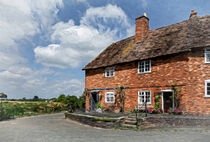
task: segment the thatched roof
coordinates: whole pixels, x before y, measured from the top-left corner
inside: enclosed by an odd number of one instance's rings
[[[93,60],[84,67],[83,70],[92,69],[102,67],[111,66],[116,64],[140,60],[152,58],[160,56],[183,52],[190,51],[191,48],[194,48],[210,46],[210,15],[206,16],[195,16],[185,21],[175,24],[154,30],[150,30],[145,38],[142,42],[136,43],[135,41],[135,37],[133,36],[117,42],[110,45],[100,54]]]

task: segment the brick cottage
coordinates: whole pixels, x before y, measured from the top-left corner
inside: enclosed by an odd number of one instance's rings
[[[146,102],[149,107],[159,107],[163,112],[167,112],[172,109],[178,108],[187,113],[196,114],[210,114],[210,15],[204,16],[197,16],[197,12],[192,10],[190,17],[188,20],[168,26],[152,30],[149,29],[149,19],[146,14],[136,19],[136,31],[135,36],[129,37],[123,40],[113,43],[109,46],[100,54],[83,68],[85,71],[86,109],[95,110],[96,104],[100,103],[105,108],[113,111],[117,111],[123,108],[123,112],[128,112],[140,107]]]

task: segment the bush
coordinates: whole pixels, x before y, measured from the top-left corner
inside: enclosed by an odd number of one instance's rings
[[[79,97],[78,99],[76,96],[70,96],[68,95],[66,96],[63,94],[61,95],[56,99],[55,97],[53,100],[55,102],[61,102],[67,105],[67,108],[66,109],[73,111],[75,111],[77,109],[84,109],[85,107],[85,97],[84,95]]]

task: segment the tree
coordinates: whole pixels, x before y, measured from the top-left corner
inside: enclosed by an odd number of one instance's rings
[[[63,102],[64,104],[66,100],[66,96],[63,94],[62,94],[58,97],[57,101],[59,102]]]
[[[34,96],[33,101],[39,101],[39,97],[38,96]]]
[[[86,98],[85,100],[85,95],[83,95],[79,97],[78,101],[78,105],[80,109],[85,108],[85,104]]]

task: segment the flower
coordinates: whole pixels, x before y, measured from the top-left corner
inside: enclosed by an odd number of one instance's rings
[[[182,114],[182,110],[178,109],[176,109],[172,111],[172,113],[178,115]]]

